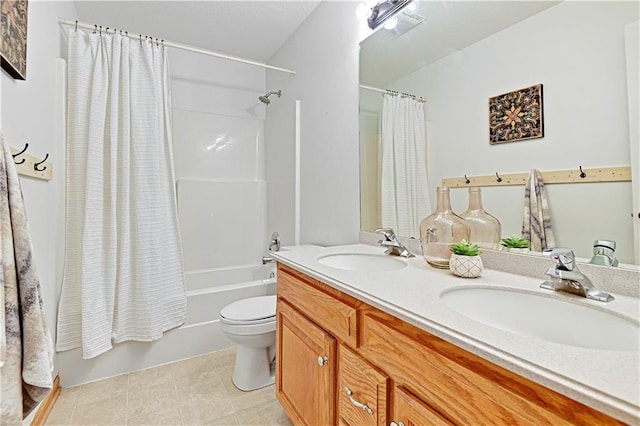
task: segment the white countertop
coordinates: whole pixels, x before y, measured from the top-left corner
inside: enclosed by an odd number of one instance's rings
[[[377,272],[341,270],[323,265],[316,260],[322,256],[339,253],[359,253],[382,254],[383,248],[362,244],[328,247],[310,246],[288,247],[270,254],[279,261],[311,276],[335,288],[505,368],[627,423],[640,425],[640,353],[636,351],[615,351],[590,349],[558,344],[493,328],[466,317],[445,305],[440,299],[441,293],[452,288],[477,285],[524,290],[605,310],[610,310],[640,323],[640,299],[614,294],[616,299],[606,304],[563,293],[546,291],[538,287],[542,280],[486,269],[481,277],[473,279],[458,278],[448,271],[432,268],[419,256],[404,260],[409,266],[395,271]],[[576,327],[580,327],[579,318],[575,318]]]

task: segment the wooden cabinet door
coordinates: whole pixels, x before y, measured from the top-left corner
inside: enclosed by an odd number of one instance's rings
[[[453,424],[447,420],[426,404],[410,393],[399,387],[395,387],[393,397],[392,420],[391,425],[398,426],[420,426],[424,425],[441,426],[450,426]]]
[[[278,399],[295,424],[310,425],[310,426],[336,424],[335,407],[336,354],[337,342],[334,338],[282,300],[277,301],[277,335],[276,392]]]
[[[338,414],[341,424],[356,426],[386,426],[387,410],[387,387],[388,377],[377,370],[369,364],[357,354],[345,346],[340,344],[339,349],[338,376]]]

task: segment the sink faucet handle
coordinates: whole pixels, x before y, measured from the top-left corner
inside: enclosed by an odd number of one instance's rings
[[[375,230],[376,233],[383,234],[386,240],[389,241],[393,241],[397,238],[396,237],[394,230],[391,228],[380,228]]]
[[[575,261],[575,256],[572,250],[568,248],[556,248],[544,251],[543,255],[550,257],[554,261],[556,270],[560,270],[571,271],[575,269],[576,266]]]

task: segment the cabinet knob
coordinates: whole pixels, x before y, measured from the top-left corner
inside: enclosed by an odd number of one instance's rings
[[[351,391],[349,387],[345,386],[345,391],[350,400],[351,404],[355,406],[362,409],[368,413],[369,414],[373,414],[374,412],[372,409],[365,404],[359,402],[352,397],[353,392]]]
[[[317,361],[318,365],[322,367],[323,366],[329,361],[328,357],[324,356],[318,356]]]
[[[392,422],[391,421],[390,426],[405,426],[405,424],[404,423],[400,421],[400,422]]]

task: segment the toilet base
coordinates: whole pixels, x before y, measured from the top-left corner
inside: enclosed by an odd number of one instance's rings
[[[275,383],[275,363],[271,363],[275,355],[275,347],[257,348],[239,345],[237,348],[237,353],[232,378],[234,385],[239,389],[243,391],[250,391],[269,386]]]

